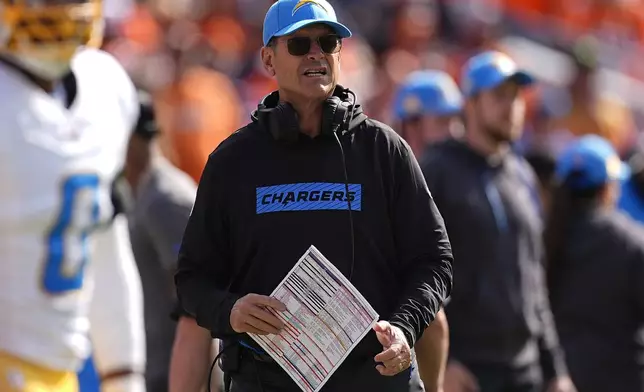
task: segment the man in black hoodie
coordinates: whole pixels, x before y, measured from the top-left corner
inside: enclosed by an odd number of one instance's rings
[[[475,55],[465,64],[461,80],[465,103],[463,113],[467,130],[462,140],[449,140],[430,146],[421,161],[426,177],[437,204],[443,213],[453,247],[459,281],[445,309],[450,323],[450,351],[444,384],[445,392],[570,392],[575,390],[569,379],[550,310],[543,272],[544,253],[538,188],[534,174],[525,160],[511,151],[511,145],[521,134],[524,112],[524,102],[521,96],[522,87],[533,83],[533,78],[519,69],[514,61],[502,53],[491,51]]]
[[[265,308],[281,311],[285,306],[268,296],[312,243],[356,286],[382,318],[356,347],[324,386],[323,391],[423,391],[414,365],[411,350],[450,293],[452,282],[452,255],[444,224],[409,146],[390,128],[366,117],[350,91],[337,85],[342,39],[352,34],[337,21],[332,6],[324,0],[280,0],[270,8],[265,18],[262,58],[266,70],[278,80],[279,90],[266,97],[252,117],[252,122],[229,137],[211,154],[199,184],[195,205],[184,235],[175,282],[181,305],[202,326],[224,342],[222,366],[234,392],[299,391],[295,383],[247,334],[279,334],[282,323]]]

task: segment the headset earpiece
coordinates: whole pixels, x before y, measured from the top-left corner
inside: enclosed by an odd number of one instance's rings
[[[269,121],[269,129],[272,135],[275,140],[283,140],[289,142],[296,142],[299,136],[299,122],[297,113],[290,103],[285,102],[279,104],[271,110]]]
[[[263,129],[268,130],[269,130],[269,123],[270,119],[271,109],[262,104],[258,105],[257,115],[257,119],[258,123]]]
[[[325,102],[322,117],[321,132],[325,134],[332,135],[337,132],[340,131],[347,120],[349,110],[349,106],[338,97],[336,96],[328,97]]]
[[[287,103],[278,103],[272,108],[270,104],[271,101],[278,102],[279,97],[277,92],[273,92],[264,98],[258,106],[257,115],[257,119],[260,126],[266,131],[276,140],[280,140],[293,141],[297,140],[299,132],[299,124],[297,114],[291,104]]]
[[[279,97],[276,91],[264,98],[258,106],[257,115],[258,123],[276,140],[281,140],[291,142],[297,141],[300,133],[297,113],[291,104],[286,102],[277,103],[275,107],[269,107],[268,103],[271,101],[278,101]],[[350,105],[337,96],[331,96],[325,100],[322,114],[321,125],[321,133],[329,135],[333,135],[338,132],[342,131],[347,121]]]

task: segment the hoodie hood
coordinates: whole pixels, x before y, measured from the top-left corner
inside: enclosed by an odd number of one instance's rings
[[[347,132],[352,132],[369,117],[363,113],[362,106],[358,103],[355,95],[351,90],[339,85],[337,85],[332,95],[338,97],[344,102],[348,102],[350,104],[349,109],[349,114],[351,118]],[[254,123],[258,122],[258,111],[261,109],[268,109],[276,107],[280,100],[278,91],[273,91],[261,100],[258,106],[258,109],[252,112],[251,119]]]

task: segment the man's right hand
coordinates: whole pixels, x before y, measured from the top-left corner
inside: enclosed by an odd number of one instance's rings
[[[231,311],[230,318],[230,324],[234,331],[238,333],[251,333],[259,335],[278,334],[284,326],[283,322],[271,312],[271,310],[281,312],[286,310],[286,306],[275,298],[256,294],[249,294],[236,301]]]
[[[444,381],[444,392],[475,392],[479,391],[479,386],[476,378],[464,365],[457,361],[448,361],[446,369]]]

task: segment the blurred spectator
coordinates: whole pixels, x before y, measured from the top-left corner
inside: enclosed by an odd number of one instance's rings
[[[556,32],[560,40],[571,42],[585,35],[591,34],[614,46],[628,47],[634,43],[644,44],[644,15],[641,10],[644,4],[641,0],[570,0],[566,1],[553,2],[551,10],[554,18],[559,19]]]
[[[155,105],[159,113],[159,122],[165,133],[166,138],[162,141],[162,151],[176,166],[190,175],[197,182],[209,155],[233,130],[240,128],[242,104],[232,82],[222,73],[203,67],[191,67],[177,81],[155,93]]]
[[[558,151],[575,137],[587,134],[593,134],[601,136],[609,140],[618,151],[624,151],[634,130],[633,120],[629,109],[617,98],[603,95],[594,88],[593,79],[596,74],[598,63],[596,48],[596,41],[586,38],[577,42],[569,52],[569,56],[573,60],[575,75],[565,94],[559,97],[561,101],[550,105],[555,111],[550,113],[552,118],[548,127],[549,137],[559,139]]]
[[[168,317],[175,303],[172,277],[176,266],[177,254],[187,220],[190,214],[196,191],[196,184],[185,174],[173,166],[160,154],[156,140],[158,130],[151,102],[142,99],[141,112],[138,122],[129,143],[124,175],[132,191],[134,204],[128,214],[132,247],[142,280],[144,299],[147,357],[146,382],[148,391],[161,392],[168,390],[168,373],[172,343],[174,339],[174,322]]]
[[[234,70],[239,62],[231,61],[242,56],[245,45],[245,33],[236,20],[224,15],[215,15],[205,18],[207,8],[198,9],[182,8],[182,4],[157,1],[151,9],[140,7],[123,23],[123,39],[112,42],[109,48],[122,62],[126,63],[138,84],[152,94],[158,115],[158,122],[165,132],[159,143],[163,152],[170,161],[197,181],[208,156],[229,133],[241,125],[243,108],[236,87],[227,75],[213,68],[213,64]]]
[[[451,77],[446,72],[426,70],[414,72],[407,77],[398,90],[394,100],[395,128],[410,145],[414,153],[419,159],[427,146],[451,137],[462,137],[463,130],[457,118],[460,114],[463,102],[462,96],[458,87]]]
[[[502,0],[505,16],[517,24],[523,25],[522,29],[528,29],[532,31],[539,28],[544,24],[547,17],[551,10],[551,1],[547,0]]]
[[[587,135],[570,145],[558,159],[556,173],[559,184],[554,193],[553,203],[546,229],[548,283],[552,307],[570,373],[574,383],[581,392],[629,391],[644,391],[643,368],[635,361],[644,349],[638,339],[644,314],[644,228],[615,209],[620,183],[629,173],[608,141],[595,135]]]
[[[419,159],[427,145],[452,137],[459,137],[461,129],[456,118],[462,109],[462,97],[456,84],[446,72],[426,70],[413,72],[405,80],[398,90],[394,99],[394,111],[395,122],[393,126],[409,144],[415,156]],[[428,392],[442,392],[449,347],[449,336],[448,323],[443,308],[437,315],[436,319],[431,323],[415,346],[420,376]]]
[[[541,220],[534,192],[536,181],[526,162],[512,152],[511,145],[520,136],[524,118],[524,105],[519,89],[535,82],[532,77],[519,69],[510,58],[498,52],[485,52],[470,59],[464,68],[461,84],[465,100],[463,112],[466,129],[464,140],[449,140],[435,145],[426,151],[421,164],[430,189],[445,220],[455,256],[455,275],[461,277],[461,285],[455,286],[446,309],[450,327],[450,356],[445,378],[445,391],[538,391],[546,389],[559,392],[573,391],[558,342],[543,278]]]

